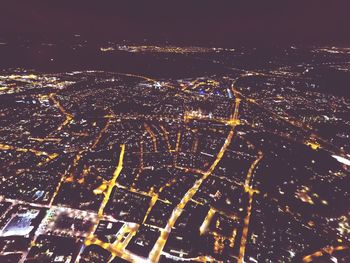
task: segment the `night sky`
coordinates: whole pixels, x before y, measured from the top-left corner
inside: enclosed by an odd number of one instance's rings
[[[19,35],[23,34],[60,37],[72,34],[80,34],[86,38],[117,41],[126,40],[139,42],[145,39],[155,42],[163,42],[167,41],[171,44],[196,45],[209,45],[228,46],[236,44],[252,43],[261,45],[280,44],[298,44],[337,45],[346,46],[350,45],[350,1],[315,1],[311,0],[295,1],[284,0],[274,1],[149,1],[132,1],[97,1],[93,3],[86,1],[10,1],[1,2],[0,29],[0,35]]]

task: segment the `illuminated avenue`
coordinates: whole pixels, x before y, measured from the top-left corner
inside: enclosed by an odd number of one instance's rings
[[[223,67],[224,71],[213,74],[197,73],[193,76],[155,77],[145,73],[90,70],[47,72],[22,68],[3,70],[0,75],[0,202],[0,262],[112,262],[314,262],[349,262],[350,232],[350,176],[350,98],[322,90],[317,71],[324,68],[350,74],[350,50],[324,47],[308,49],[286,48],[264,65],[252,66],[246,58],[256,50],[247,48],[236,49],[113,44],[99,47],[95,51],[104,56],[119,54],[169,61],[175,64],[179,58],[192,58]],[[297,62],[290,57],[299,53],[307,52],[309,60]]]

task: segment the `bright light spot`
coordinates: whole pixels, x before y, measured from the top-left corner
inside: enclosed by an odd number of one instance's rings
[[[341,163],[344,164],[348,166],[350,166],[350,160],[340,156],[336,155],[332,155],[333,159],[334,158]]]
[[[332,262],[337,263],[338,262],[337,258],[336,258],[332,256],[331,258],[330,258]]]

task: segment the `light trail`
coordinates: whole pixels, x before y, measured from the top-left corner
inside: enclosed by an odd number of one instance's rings
[[[144,123],[144,126],[147,132],[150,136],[152,140],[153,144],[154,151],[156,152],[158,151],[157,146],[157,142],[156,137],[152,130],[150,128],[148,124],[146,123]]]
[[[155,193],[151,199],[148,210],[147,211],[142,222],[142,223],[146,223],[145,222],[153,207],[157,201],[158,199],[158,195],[156,194]]]
[[[240,246],[238,258],[238,263],[242,263],[244,262],[244,258],[247,239],[249,227],[251,212],[252,208],[253,196],[255,192],[250,186],[253,172],[254,172],[256,167],[263,157],[262,151],[261,153],[259,150],[257,159],[253,162],[248,171],[247,174],[244,186],[245,191],[248,192],[249,198],[249,203],[247,208],[247,212],[246,216],[244,220],[244,224],[242,232],[242,236]]]
[[[331,246],[329,246],[322,248],[322,249],[311,254],[303,257],[303,262],[309,263],[307,262],[312,262],[318,258],[319,257],[321,257],[326,254],[332,255],[334,252],[339,251],[346,250],[350,248],[347,246],[339,246],[335,247]]]
[[[70,180],[67,178],[71,178],[71,180],[73,180],[73,176],[71,173],[78,164],[81,157],[82,151],[81,151],[77,153],[73,161],[73,163],[71,167],[66,173],[62,175],[61,179],[57,186],[49,204],[50,208],[51,207],[61,187],[64,181],[65,182]],[[70,177],[67,177],[67,175],[70,175]]]
[[[113,174],[113,178],[107,183],[107,187],[104,198],[97,213],[98,217],[97,222],[93,226],[90,233],[84,241],[84,245],[87,246],[94,244],[99,246],[111,252],[113,256],[117,256],[129,261],[134,262],[144,262],[144,259],[126,250],[122,246],[118,246],[108,243],[103,242],[94,236],[94,233],[100,221],[103,217],[103,213],[106,206],[110,198],[113,189],[116,185],[116,181],[123,167],[123,160],[125,152],[125,144],[122,144],[118,164]]]
[[[33,153],[38,156],[43,156],[41,155],[47,156],[50,160],[55,158],[59,155],[56,153],[52,153],[50,154],[44,151],[40,151],[35,149],[29,148],[25,148],[17,147],[5,144],[0,143],[0,150],[13,150],[19,152],[29,152]]]
[[[207,228],[208,228],[212,219],[215,214],[216,211],[212,208],[210,208],[202,224],[199,229],[200,231],[200,235],[202,235],[206,233],[207,232]]]
[[[210,167],[203,175],[200,179],[196,180],[194,184],[186,193],[179,203],[175,208],[172,213],[169,219],[165,228],[161,230],[161,233],[150,253],[148,258],[152,262],[158,262],[160,258],[161,254],[171,232],[171,231],[180,215],[182,214],[183,210],[187,204],[193,197],[196,193],[202,184],[212,173],[218,164],[221,160],[227,148],[230,144],[234,134],[234,127],[236,126],[232,126],[225,141],[223,145],[218,153],[216,158]],[[238,110],[236,107],[239,107],[240,100],[235,99],[235,110],[233,117],[238,117]]]
[[[113,187],[116,185],[116,181],[123,167],[123,161],[125,150],[125,144],[122,144],[121,146],[121,150],[117,167],[114,172],[112,178],[108,183],[107,192],[106,190],[105,196],[98,211],[98,215],[101,217],[103,214],[104,209],[106,205],[109,200]]]
[[[94,149],[97,145],[101,139],[103,135],[108,129],[110,124],[110,120],[108,119],[105,125],[101,130],[98,135],[96,139],[91,147],[91,149]]]
[[[175,147],[174,165],[175,166],[177,166],[177,161],[180,148],[181,136],[181,131],[178,131],[176,144]]]
[[[51,93],[50,92],[49,97],[54,103],[61,112],[65,117],[65,119],[57,129],[59,131],[63,129],[63,127],[64,127],[68,124],[73,120],[73,115],[67,112],[57,99],[55,97],[56,94],[55,93]]]
[[[162,133],[165,139],[167,146],[169,152],[170,152],[172,151],[171,146],[169,141],[168,132],[164,126],[162,125],[160,125],[160,127],[162,131]]]

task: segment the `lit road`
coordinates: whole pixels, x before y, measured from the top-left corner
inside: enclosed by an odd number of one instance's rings
[[[150,253],[149,258],[151,262],[158,262],[160,258],[161,254],[171,232],[171,231],[180,215],[182,214],[183,210],[187,204],[193,197],[196,193],[202,184],[212,173],[218,164],[221,160],[227,148],[230,144],[234,134],[234,126],[232,126],[226,139],[223,145],[217,155],[215,160],[207,171],[203,175],[200,179],[197,180],[194,184],[187,192],[173,211],[169,219],[165,228],[161,230],[161,233]],[[240,101],[239,99],[236,99],[235,102],[234,112],[232,116],[233,120],[238,119],[238,109]]]

